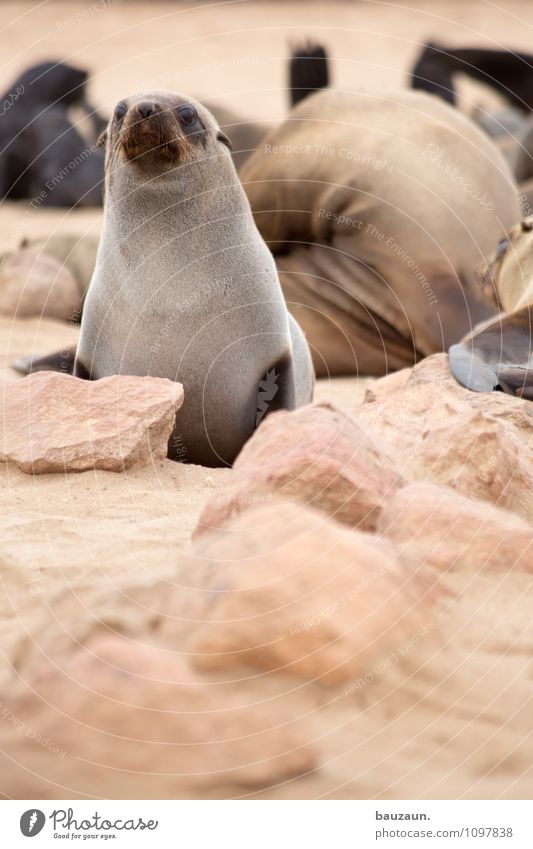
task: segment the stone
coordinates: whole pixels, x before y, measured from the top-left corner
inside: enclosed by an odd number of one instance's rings
[[[214,528],[222,528],[233,517],[254,504],[267,503],[276,493],[315,507],[339,521],[364,530],[374,528],[383,500],[407,481],[398,472],[394,461],[386,450],[382,449],[369,430],[349,415],[328,403],[305,406],[292,412],[278,412],[268,416],[244,447],[237,458],[228,485],[208,501],[201,514],[195,538]]]
[[[82,232],[49,234],[45,237],[28,236],[23,239],[20,246],[40,254],[45,254],[53,258],[63,266],[69,269],[77,281],[80,298],[84,294],[90,282],[94,269],[99,241],[99,233],[89,233],[85,230]]]
[[[400,389],[404,388],[411,374],[411,368],[405,368],[389,374],[372,382],[370,386],[366,389],[363,403],[368,403],[378,401],[389,400],[392,395]]]
[[[96,634],[84,645],[72,644],[69,652],[41,657],[38,666],[24,670],[25,686],[4,700],[0,726],[0,792],[13,798],[54,798],[75,797],[171,799],[203,795],[216,787],[252,789],[299,776],[316,767],[314,751],[302,736],[297,718],[291,720],[276,706],[247,704],[237,691],[199,680],[182,656],[151,644],[146,634],[139,642],[116,635]]]
[[[0,264],[0,314],[17,318],[42,317],[79,322],[81,311],[81,298],[78,282],[68,267],[59,262],[53,257],[35,250],[20,250],[4,255]]]
[[[459,385],[451,375],[446,354],[438,354],[428,358],[413,368],[406,384],[389,398],[363,404],[357,409],[356,416],[361,427],[372,433],[377,442],[380,438],[396,459],[396,465],[406,477],[450,487],[468,497],[487,501],[518,514],[527,520],[533,520],[533,405],[528,401],[498,392],[488,394],[472,392]]]
[[[88,381],[53,372],[37,372],[21,380],[4,382],[0,389],[3,431],[0,446],[0,460],[11,462],[27,473],[82,471],[90,469],[120,471],[133,465],[146,465],[152,460],[166,457],[168,441],[173,430],[176,414],[183,401],[183,388],[180,384],[164,379],[150,377],[114,376],[95,381]]]
[[[187,618],[195,623],[187,649],[197,669],[221,672],[246,667],[300,677],[329,686],[352,682],[379,662],[396,662],[411,639],[427,635],[435,629],[430,610],[437,595],[433,574],[418,573],[400,562],[391,541],[360,531],[353,531],[325,517],[323,513],[286,499],[275,498],[270,504],[251,508],[233,521],[228,528],[202,536],[192,548],[194,563],[184,562],[178,567],[179,607],[171,609],[177,620]],[[181,626],[164,621],[163,631]]]
[[[514,514],[483,502],[467,498],[450,489],[429,484],[412,484],[394,494],[385,505],[378,521],[378,531],[388,537],[408,561],[431,565],[443,571],[450,569],[468,569],[476,572],[491,570],[533,572],[533,527]]]

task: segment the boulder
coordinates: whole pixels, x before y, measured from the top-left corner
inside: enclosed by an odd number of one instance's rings
[[[363,404],[355,413],[362,428],[372,433],[376,441],[381,440],[396,459],[396,464],[405,476],[450,487],[469,497],[485,500],[517,513],[528,520],[533,518],[533,405],[528,401],[498,392],[488,394],[471,392],[457,383],[451,374],[446,354],[439,354],[428,358],[413,368],[405,385],[390,397]],[[379,380],[374,391],[379,393]]]
[[[378,522],[378,530],[389,538],[408,561],[431,565],[443,571],[461,568],[477,571],[496,570],[509,571],[514,569],[533,573],[533,527],[514,514],[483,502],[469,499],[449,489],[429,484],[412,484],[394,494],[385,505]]]
[[[45,237],[27,237],[22,240],[20,247],[41,254],[45,254],[53,258],[71,271],[77,281],[80,297],[82,297],[90,282],[94,269],[99,241],[99,233],[72,233],[50,234]]]
[[[234,788],[252,789],[299,776],[315,767],[314,751],[303,738],[296,719],[289,719],[274,705],[251,705],[239,700],[237,691],[200,681],[179,654],[163,650],[150,643],[101,634],[95,636],[85,645],[73,645],[65,655],[42,656],[37,667],[24,670],[25,685],[4,699],[0,727],[0,792],[13,798],[53,798],[74,797],[171,799],[197,796],[219,786],[227,794]]]
[[[333,686],[352,681],[379,663],[400,657],[410,640],[432,633],[435,627],[430,610],[436,595],[433,575],[419,574],[399,562],[395,547],[387,540],[359,531],[353,531],[325,517],[323,513],[289,500],[276,498],[268,505],[251,508],[233,521],[226,530],[203,535],[191,549],[196,563],[182,562],[178,568],[179,606],[171,609],[177,620],[194,622],[187,648],[197,669],[216,671],[250,667],[268,672],[276,671]],[[184,626],[164,620],[162,633]]]
[[[152,460],[166,457],[168,441],[173,429],[176,413],[183,401],[183,389],[180,384],[164,379],[150,377],[114,376],[95,381],[88,381],[53,372],[37,372],[21,380],[2,384],[0,390],[3,431],[0,446],[0,460],[14,463],[25,473],[80,471],[91,469],[120,471],[135,464],[143,466]]]
[[[389,400],[393,394],[404,387],[411,375],[412,369],[405,368],[389,374],[372,382],[365,392],[363,403],[368,403],[378,401]]]
[[[81,297],[78,282],[69,268],[52,257],[38,251],[28,250],[20,250],[5,255],[0,264],[0,314],[17,318],[44,317],[78,322],[81,314]]]
[[[327,515],[350,526],[366,530],[374,528],[384,499],[407,481],[399,473],[390,453],[381,447],[369,430],[348,414],[328,403],[305,406],[292,412],[273,413],[263,422],[238,456],[228,485],[208,501],[201,515],[195,537],[212,529],[224,527],[230,519],[252,505],[269,501],[276,493],[320,509]]]

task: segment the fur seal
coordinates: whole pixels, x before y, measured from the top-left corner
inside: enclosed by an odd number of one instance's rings
[[[324,89],[303,100],[245,164],[240,174],[260,231],[274,253],[285,296],[311,344],[317,375],[362,373],[379,375],[414,363],[418,357],[449,348],[479,321],[496,314],[495,307],[481,292],[473,271],[521,215],[518,196],[509,168],[491,140],[467,118],[435,97],[410,90],[348,93]]]
[[[522,112],[527,113],[533,110],[533,55],[514,51],[464,47],[460,48],[452,48],[433,42],[425,44],[415,63],[410,75],[411,88],[422,90],[437,95],[452,105],[456,104],[456,97],[452,76],[456,73],[462,73],[491,87]]]
[[[103,119],[87,100],[87,72],[64,63],[50,61],[31,67],[21,74],[2,98],[2,119],[0,127],[0,194],[11,199],[32,198],[35,206],[89,206],[101,204],[100,184],[103,176],[103,157],[100,151],[90,148],[101,130]],[[75,106],[90,117],[93,136],[87,142],[70,120],[68,110]]]
[[[458,381],[471,390],[481,392],[502,391],[533,400],[532,312],[533,308],[533,217],[527,217],[515,226],[498,245],[491,259],[480,268],[481,283],[501,311],[496,318],[477,327],[458,344],[451,347],[449,351],[450,368]]]
[[[184,384],[185,398],[169,448],[169,456],[207,466],[230,465],[266,411],[297,406],[312,400],[314,378],[310,354],[304,335],[287,310],[272,255],[259,234],[230,155],[228,140],[207,108],[185,96],[162,90],[128,97],[118,103],[101,143],[107,148],[103,229],[94,274],[86,297],[74,370],[76,376],[96,379],[115,374],[152,375],[178,381]]]

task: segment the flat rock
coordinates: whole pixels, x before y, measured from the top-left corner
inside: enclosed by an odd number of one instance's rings
[[[398,659],[413,636],[429,634],[435,627],[430,609],[435,595],[431,580],[399,563],[395,548],[389,541],[361,531],[353,531],[325,517],[323,513],[279,497],[267,505],[248,509],[223,531],[206,534],[192,547],[196,565],[184,561],[178,569],[179,607],[173,610],[179,620],[189,617],[194,623],[187,649],[198,669],[218,671],[248,666],[268,672],[276,671],[332,685],[353,681],[380,661]],[[163,633],[177,625],[161,625]]]
[[[292,412],[278,412],[266,418],[238,456],[227,487],[208,502],[201,515],[195,535],[199,536],[210,529],[224,527],[231,518],[255,504],[268,502],[276,493],[315,507],[339,521],[364,530],[374,528],[384,499],[407,481],[398,472],[390,453],[376,441],[370,431],[348,414],[328,403],[307,406]]]
[[[4,255],[0,263],[0,314],[17,318],[44,317],[78,322],[81,314],[81,297],[78,281],[70,269],[53,257],[39,251],[23,249]]]
[[[53,372],[38,372],[18,381],[2,383],[0,391],[3,431],[0,446],[0,459],[14,463],[24,472],[39,474],[47,472],[82,471],[90,469],[120,471],[135,464],[141,465],[166,457],[168,441],[174,426],[176,413],[183,401],[183,389],[181,385],[165,379],[149,377],[114,376],[95,381],[88,381]]]
[[[357,409],[356,416],[362,427],[373,433],[375,439],[383,441],[406,476],[450,487],[469,497],[488,501],[516,513],[529,520],[533,518],[533,406],[531,402],[498,392],[486,394],[469,391],[457,383],[450,372],[446,354],[439,354],[428,358],[413,368],[407,382],[390,397],[364,404]],[[375,391],[379,393],[379,380]]]
[[[70,797],[129,798],[167,798],[195,797],[216,788],[255,788],[298,777],[315,767],[315,755],[303,738],[296,719],[287,718],[277,706],[241,704],[237,691],[200,681],[180,655],[119,636],[96,635],[85,645],[75,645],[63,656],[55,652],[53,658],[42,656],[37,667],[24,670],[26,683],[15,696],[5,697],[0,722],[0,793],[16,798],[57,798]],[[16,716],[15,728],[10,717]]]
[[[389,538],[408,561],[431,565],[443,571],[458,568],[480,571],[492,569],[506,571],[514,570],[533,572],[533,527],[514,514],[483,502],[467,498],[450,489],[428,484],[412,484],[391,497],[385,506],[379,519],[378,530]]]

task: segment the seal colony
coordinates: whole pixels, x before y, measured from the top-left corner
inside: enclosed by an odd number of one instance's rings
[[[287,311],[273,258],[258,231],[230,155],[230,143],[207,108],[185,96],[164,91],[140,93],[119,102],[100,143],[106,147],[104,221],[93,277],[86,298],[74,368],[75,376],[92,379],[118,374],[161,376],[184,384],[185,398],[168,451],[171,457],[207,466],[231,464],[265,413],[280,408],[290,409],[312,400],[314,377],[309,349],[302,331]]]

